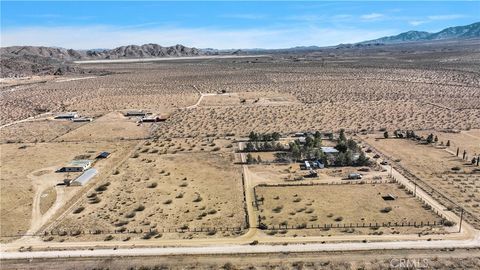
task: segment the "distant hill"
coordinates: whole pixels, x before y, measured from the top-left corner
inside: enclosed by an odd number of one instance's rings
[[[382,44],[403,43],[408,42],[431,41],[439,40],[458,39],[463,39],[480,38],[480,22],[479,22],[464,26],[449,27],[436,33],[431,33],[423,31],[410,31],[406,32],[393,36],[383,37],[378,39],[366,41],[357,44]]]
[[[182,45],[177,45],[168,47],[164,47],[157,44],[145,44],[140,46],[136,45],[123,46],[113,49],[76,50],[53,47],[29,46],[16,46],[0,48],[0,53],[1,57],[0,64],[0,77],[25,76],[39,74],[45,75],[86,72],[72,63],[76,60],[93,59],[111,59],[134,58],[169,57],[194,56],[205,54],[199,49],[186,47]]]

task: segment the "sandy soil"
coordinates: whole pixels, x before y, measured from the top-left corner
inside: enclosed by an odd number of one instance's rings
[[[472,166],[467,162],[447,151],[430,145],[422,145],[410,140],[394,139],[374,139],[381,135],[369,135],[364,137],[367,142],[386,154],[391,157],[391,160],[399,160],[398,164],[405,168],[413,174],[430,185],[437,191],[443,194],[456,203],[464,207],[473,213],[477,218],[480,217],[480,198],[478,198],[478,191],[480,187],[479,178],[479,174],[470,174],[476,167]],[[470,141],[475,139],[468,136],[456,135],[456,139],[463,137]],[[460,172],[455,172],[450,169],[456,167],[460,168]],[[458,145],[462,144],[458,139]]]
[[[62,182],[67,175],[53,172],[78,156],[83,155],[92,156],[101,151],[109,151],[113,153],[113,158],[96,165],[100,172],[106,172],[119,155],[119,157],[133,144],[128,142],[121,143],[48,143],[26,144],[0,144],[1,158],[1,173],[0,177],[1,191],[0,203],[1,217],[0,221],[2,241],[13,239],[11,238],[6,239],[2,237],[25,233],[34,222],[38,226],[34,226],[39,229],[42,224],[37,222],[38,220],[31,221],[32,215],[32,209],[38,207],[36,220],[41,216],[41,196],[45,191],[54,187],[57,183]],[[64,203],[75,194],[78,188],[67,188]],[[48,200],[48,196],[43,197],[43,201]],[[74,173],[69,175],[74,178]],[[58,196],[59,189],[56,190]],[[51,201],[46,204],[51,205]]]
[[[350,185],[293,186],[285,187],[256,187],[257,198],[264,201],[259,203],[261,218],[265,224],[277,226],[283,224],[294,226],[304,224],[308,227],[319,224],[345,224],[394,222],[427,222],[440,221],[439,217],[423,208],[421,203],[394,184],[352,184]],[[384,201],[381,196],[392,194],[399,197],[393,201]],[[382,212],[386,207],[391,207],[387,213]]]
[[[162,233],[151,236],[166,237],[179,237],[183,238],[196,237],[197,233],[185,233],[178,236],[167,233],[163,234],[164,230],[187,229],[242,227],[245,221],[242,203],[241,176],[238,168],[232,167],[232,158],[230,153],[209,153],[161,154],[154,151],[154,144],[143,147],[112,174],[87,193],[75,209],[62,220],[54,229],[69,230],[115,230],[140,231],[157,230]],[[88,240],[106,237],[86,234],[70,240]],[[216,236],[228,236],[233,232],[217,232]],[[109,183],[103,191],[98,187],[103,183]],[[85,208],[78,213],[74,211],[80,208]],[[141,233],[131,237],[142,237]],[[94,203],[92,198],[99,198]]]

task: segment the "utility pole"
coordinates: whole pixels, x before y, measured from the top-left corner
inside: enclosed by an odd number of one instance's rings
[[[464,210],[462,207],[461,210],[460,222],[459,227],[459,234],[461,231],[463,219]]]

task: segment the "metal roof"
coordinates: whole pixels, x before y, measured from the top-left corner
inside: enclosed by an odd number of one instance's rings
[[[321,147],[322,152],[327,153],[338,153],[339,151],[333,147]]]
[[[90,160],[74,160],[70,162],[68,166],[75,167],[84,167],[88,166],[93,162]]]
[[[99,172],[94,168],[93,168],[86,170],[86,171],[72,182],[73,183],[83,185],[85,184]]]

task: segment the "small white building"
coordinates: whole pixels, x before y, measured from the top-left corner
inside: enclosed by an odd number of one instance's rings
[[[84,117],[79,117],[77,118],[72,118],[71,120],[74,122],[90,122],[94,120],[92,118]]]
[[[92,163],[92,161],[90,160],[73,160],[67,165],[63,167],[58,171],[61,172],[82,172],[86,170],[91,167]]]
[[[326,154],[329,155],[338,154],[339,152],[336,148],[332,147],[321,147],[321,151]]]

